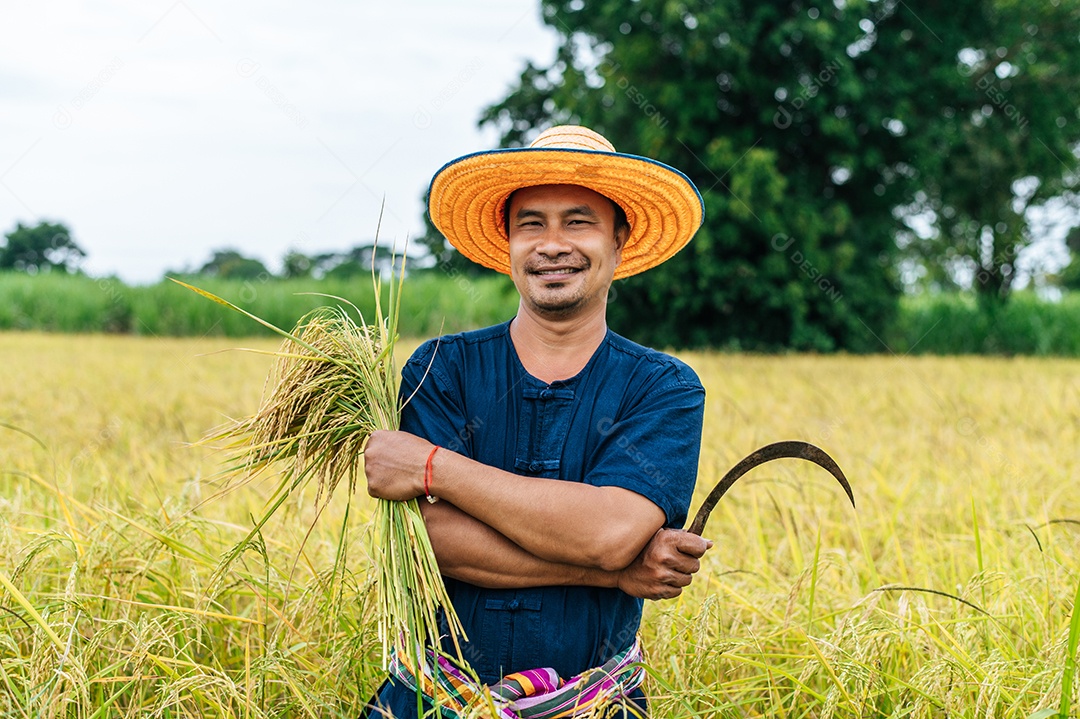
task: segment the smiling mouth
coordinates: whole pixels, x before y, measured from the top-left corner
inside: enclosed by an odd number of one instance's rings
[[[530,274],[541,276],[564,276],[578,273],[582,271],[582,268],[577,268],[567,267],[565,268],[551,268],[547,269],[531,270]]]

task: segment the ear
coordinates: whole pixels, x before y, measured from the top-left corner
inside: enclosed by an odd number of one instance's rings
[[[616,267],[622,260],[622,252],[628,239],[629,233],[629,228],[626,226],[621,226],[615,233],[614,238],[616,246]]]

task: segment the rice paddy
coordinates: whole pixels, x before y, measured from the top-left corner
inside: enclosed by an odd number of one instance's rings
[[[796,460],[768,464],[739,481],[714,512],[706,533],[715,543],[693,585],[677,600],[646,604],[643,633],[653,717],[949,717],[1045,719],[1076,711],[1074,602],[1080,578],[1080,362],[1073,360],[909,357],[769,356],[686,353],[708,391],[697,506],[718,478],[747,452],[780,438],[809,440],[833,454],[851,481],[859,508],[852,510],[831,476]],[[316,520],[315,486],[287,501],[220,581],[211,582],[222,555],[252,530],[278,482],[272,475],[219,497],[209,480],[224,459],[192,443],[227,419],[250,415],[258,406],[272,357],[218,350],[244,346],[273,351],[278,341],[17,334],[0,335],[0,471],[0,717],[353,717],[384,676],[364,532],[375,505],[361,489],[348,501],[344,482]]]

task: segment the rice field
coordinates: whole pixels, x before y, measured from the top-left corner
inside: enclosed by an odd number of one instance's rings
[[[1044,719],[1077,712],[1075,666],[1067,666],[1080,569],[1080,360],[919,357],[764,356],[692,353],[681,356],[699,372],[708,393],[697,506],[718,478],[747,452],[780,438],[813,441],[835,456],[851,481],[859,508],[851,510],[834,480],[818,468],[791,460],[766,465],[739,481],[714,512],[705,535],[716,541],[693,585],[677,600],[647,604],[643,630],[653,717],[947,717]],[[364,532],[374,504],[362,491],[350,498],[341,490],[318,517],[311,494],[290,499],[226,576],[211,582],[221,556],[250,530],[274,484],[273,478],[218,497],[212,480],[221,460],[207,448],[189,446],[211,427],[255,411],[271,358],[222,350],[243,345],[274,350],[276,340],[181,339],[8,333],[0,339],[0,613],[0,717],[354,717],[382,677]]]

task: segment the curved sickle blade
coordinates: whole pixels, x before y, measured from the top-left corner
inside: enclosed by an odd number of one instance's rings
[[[783,458],[796,458],[813,462],[830,472],[839,481],[854,508],[855,502],[851,488],[844,474],[832,457],[823,450],[812,444],[801,441],[792,440],[774,443],[761,448],[750,454],[733,467],[720,481],[710,493],[695,517],[688,531],[697,535],[701,534],[712,510],[736,480],[757,466],[770,461]]]

